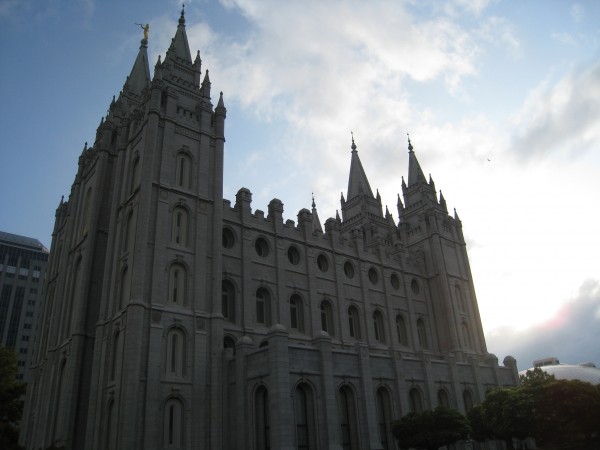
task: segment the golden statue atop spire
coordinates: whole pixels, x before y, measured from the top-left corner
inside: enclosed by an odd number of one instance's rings
[[[149,24],[144,24],[146,25],[139,23],[135,23],[135,25],[138,25],[143,29],[144,37],[145,40],[148,40],[149,26]]]

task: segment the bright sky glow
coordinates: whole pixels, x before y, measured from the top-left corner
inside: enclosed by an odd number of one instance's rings
[[[462,219],[489,352],[517,357],[520,370],[531,366],[532,359],[550,355],[571,363],[591,360],[600,366],[600,28],[600,2],[559,0],[358,1],[195,0],[186,2],[186,28],[192,53],[200,49],[204,69],[209,69],[214,99],[222,89],[228,113],[226,123],[225,197],[232,200],[242,185],[253,191],[253,208],[265,210],[274,196],[284,201],[284,218],[295,220],[298,210],[310,206],[313,191],[321,220],[334,216],[342,193],[346,194],[350,156],[350,130],[354,132],[359,154],[373,190],[377,188],[395,218],[401,176],[407,174],[407,131],[425,174],[430,173],[451,209],[455,207]],[[68,196],[84,141],[93,142],[96,127],[131,70],[143,31],[133,23],[150,23],[149,54],[152,68],[159,54],[163,56],[176,29],[181,4],[172,1],[0,0],[0,93],[5,106],[0,110],[0,186],[4,200],[0,222],[0,230],[38,238],[49,247],[55,210],[62,195]]]

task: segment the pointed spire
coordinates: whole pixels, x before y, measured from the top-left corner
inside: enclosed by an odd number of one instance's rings
[[[401,199],[399,193],[398,196],[397,206],[399,221],[403,220],[402,219],[404,208],[404,206]]]
[[[218,103],[216,108],[215,109],[215,113],[217,113],[218,114],[223,112],[227,110],[226,109],[224,105],[223,94],[223,93],[221,90]]]
[[[338,209],[337,211],[336,209],[336,221],[339,223],[341,223],[341,219],[339,213]]]
[[[209,76],[209,72],[207,68],[204,79],[202,82],[201,88],[203,93],[204,97],[210,99],[211,84]]]
[[[124,85],[123,91],[127,92],[128,91],[136,95],[140,95],[144,89],[150,84],[150,75],[148,58],[147,53],[147,39],[142,39],[138,54],[127,79]]]
[[[173,54],[176,58],[188,63],[191,65],[192,61],[191,53],[189,47],[187,36],[185,29],[185,11],[183,6],[181,13],[178,23],[177,31],[173,39],[168,53],[169,53],[168,57],[173,56]]]
[[[412,145],[409,136],[408,140],[409,158],[408,188],[418,183],[422,182],[426,184],[427,182],[424,175],[419,163],[413,150],[413,146]]]
[[[456,210],[456,208],[454,208],[454,218],[457,222],[461,222]]]
[[[352,136],[352,146],[351,144],[352,153],[349,180],[348,182],[347,199],[350,200],[361,194],[365,194],[373,198],[374,197],[364,170],[357,152],[357,147],[354,141],[353,133]]]
[[[448,210],[447,212],[447,206],[446,201],[441,190],[440,191],[440,199],[439,201],[440,205],[447,214]]]
[[[312,232],[323,232],[321,224],[318,215],[314,198],[314,193],[312,193]]]

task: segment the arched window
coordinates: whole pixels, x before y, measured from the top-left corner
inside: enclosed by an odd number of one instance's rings
[[[118,424],[116,418],[115,407],[115,403],[114,399],[111,399],[108,404],[107,410],[106,429],[106,444],[104,448],[108,450],[117,450],[117,443],[116,441]]]
[[[140,158],[136,155],[132,164],[131,168],[130,189],[129,188],[130,193],[133,193],[140,183],[141,176]]]
[[[460,288],[457,284],[454,288],[456,301],[458,307],[461,311],[465,311],[467,310],[465,301],[464,297]]]
[[[327,272],[329,267],[329,263],[327,257],[323,254],[319,254],[317,258],[317,265],[320,271],[323,272]]]
[[[260,386],[255,393],[255,443],[256,441],[255,450],[268,450],[271,448],[270,443],[270,419],[268,399],[268,394],[267,390],[264,386]]]
[[[304,331],[304,327],[303,306],[302,298],[297,294],[293,294],[290,298],[290,328],[299,331]]]
[[[164,440],[163,447],[170,449],[178,449],[183,447],[183,427],[184,423],[183,416],[183,405],[179,399],[170,399],[165,403],[164,416]]]
[[[121,273],[121,282],[119,296],[119,309],[124,308],[128,304],[130,296],[131,276],[128,266],[125,266]]]
[[[328,301],[324,300],[321,304],[321,326],[323,331],[327,332],[330,336],[334,336],[333,313],[331,305]]]
[[[234,356],[235,354],[235,341],[233,337],[231,336],[225,336],[223,341],[223,345],[224,349],[231,349]]]
[[[86,192],[83,205],[83,209],[81,225],[81,237],[86,236],[89,230],[90,216],[91,215],[90,208],[92,193],[92,189],[93,188],[89,187]]]
[[[448,394],[446,390],[447,389],[442,388],[438,390],[437,398],[438,396],[438,406],[448,408],[450,408],[450,403]]]
[[[345,450],[350,450],[358,448],[358,426],[356,418],[356,405],[352,389],[349,386],[345,385],[339,389],[339,409],[341,433],[342,447]]]
[[[264,288],[259,288],[256,293],[256,319],[257,323],[267,326],[271,326],[271,298],[270,294],[268,290]]]
[[[294,399],[295,403],[296,440],[298,450],[307,450],[316,448],[316,437],[314,415],[314,399],[311,387],[305,383],[301,383],[296,387]]]
[[[177,155],[176,164],[176,185],[185,188],[189,188],[191,179],[190,175],[191,169],[191,161],[188,155],[182,152]]]
[[[401,345],[407,346],[409,345],[408,340],[408,335],[404,318],[401,314],[398,314],[396,318],[396,326],[397,330],[398,340]]]
[[[380,387],[376,393],[376,399],[377,415],[379,426],[380,441],[384,450],[390,450],[395,448],[394,439],[391,433],[392,412],[391,407],[391,401],[389,391],[383,387]]]
[[[418,389],[416,388],[412,388],[409,393],[409,402],[410,412],[422,412],[423,408],[422,404],[421,395]]]
[[[350,306],[348,309],[348,314],[349,328],[350,336],[357,340],[361,340],[361,329],[360,325],[359,312],[355,306]]]
[[[373,315],[373,320],[375,337],[376,341],[381,343],[385,343],[385,334],[383,317],[380,311],[375,311]]]
[[[169,287],[168,298],[169,304],[183,306],[186,296],[186,285],[187,271],[183,265],[176,263],[171,266],[169,273]]]
[[[173,209],[172,222],[172,230],[171,241],[175,244],[183,246],[187,246],[188,244],[189,215],[186,209],[182,207],[177,207]]]
[[[467,349],[473,349],[473,343],[469,327],[467,323],[463,321],[461,326],[463,341],[463,346]]]
[[[423,349],[428,349],[429,347],[428,341],[428,337],[425,324],[423,320],[418,318],[417,323],[417,329],[420,347]]]
[[[166,362],[165,367],[167,376],[176,377],[185,377],[186,355],[186,344],[184,332],[179,328],[173,328],[167,333],[166,340]]]
[[[223,280],[222,285],[222,313],[225,319],[230,322],[235,323],[236,316],[235,315],[235,288],[231,281],[227,280]]]
[[[110,381],[114,381],[116,378],[120,357],[120,333],[118,330],[114,335],[113,339],[111,356],[110,375]]]
[[[465,389],[463,392],[463,401],[465,409],[465,413],[466,412],[473,408],[474,405],[473,398],[471,391],[469,389]]]

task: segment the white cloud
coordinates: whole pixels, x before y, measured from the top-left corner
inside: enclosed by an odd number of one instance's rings
[[[576,23],[580,23],[585,17],[585,11],[584,7],[580,4],[576,3],[571,6],[570,13],[572,20]]]
[[[559,42],[567,45],[576,46],[577,42],[575,38],[570,34],[566,32],[556,32],[551,34],[551,37],[555,40]]]

